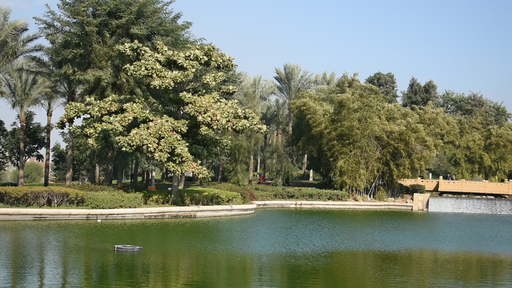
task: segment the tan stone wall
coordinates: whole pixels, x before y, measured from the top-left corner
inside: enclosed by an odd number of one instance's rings
[[[413,197],[413,211],[426,211],[428,208],[428,201],[430,197],[430,193],[421,194],[419,193],[415,193]]]

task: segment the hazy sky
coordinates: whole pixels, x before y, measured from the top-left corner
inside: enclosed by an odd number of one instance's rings
[[[358,74],[361,81],[376,72],[393,72],[397,80],[399,91],[405,90],[412,76],[424,83],[431,79],[438,85],[439,91],[450,90],[462,93],[479,92],[491,100],[502,103],[512,112],[511,84],[512,74],[512,1],[504,0],[473,1],[469,0],[390,1],[378,0],[357,1],[323,0],[311,1],[265,0],[255,1],[225,0],[221,1],[193,0],[178,0],[170,7],[183,13],[182,20],[193,22],[192,32],[195,36],[204,38],[234,58],[239,70],[253,76],[261,74],[265,78],[272,79],[276,67],[282,68],[284,63],[295,63],[312,73],[333,72],[340,76],[345,72]],[[57,0],[0,0],[0,5],[9,7],[13,10],[12,19],[26,19],[31,21],[31,29],[37,30],[31,18],[45,11],[44,3],[49,3],[52,8],[56,9]],[[14,119],[14,114],[5,103],[0,103],[0,117],[9,125]],[[37,111],[39,121],[44,122],[43,111]]]

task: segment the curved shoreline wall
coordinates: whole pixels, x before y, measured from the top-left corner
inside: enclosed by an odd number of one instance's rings
[[[0,209],[0,220],[83,220],[89,219],[96,220],[133,219],[153,219],[176,218],[192,218],[215,217],[237,216],[254,213],[256,208],[255,204],[247,205],[230,205],[208,206],[167,207],[145,208],[106,209],[42,209],[20,208],[4,208]]]
[[[428,203],[428,212],[443,212],[464,213],[487,214],[495,214],[512,215],[512,199],[496,199],[474,198],[450,197],[430,197]]]
[[[254,201],[254,204],[242,205],[197,206],[177,207],[137,208],[113,209],[50,209],[16,208],[0,208],[0,221],[11,220],[106,220],[125,219],[192,218],[237,216],[251,214],[255,212],[256,208],[291,208],[314,209],[358,209],[381,210],[406,210],[411,211],[413,207],[412,203],[372,202],[332,202],[310,201]]]
[[[314,209],[355,209],[384,210],[403,210],[412,211],[413,205],[409,203],[380,202],[363,202],[341,201],[335,201],[331,202],[325,201],[284,201],[253,201],[253,203],[257,205],[258,208],[291,208]]]

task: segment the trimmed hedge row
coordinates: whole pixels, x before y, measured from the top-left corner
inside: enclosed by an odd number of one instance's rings
[[[11,207],[79,207],[97,209],[138,208],[144,205],[170,205],[172,201],[172,196],[167,190],[153,191],[146,191],[143,193],[127,193],[107,186],[85,185],[77,185],[72,188],[56,186],[46,187],[37,186],[29,187],[0,187],[0,204]],[[195,188],[193,189],[185,189],[180,191],[179,205],[230,205],[243,204],[244,202],[240,193],[208,188]],[[76,189],[85,190],[80,191]]]
[[[236,192],[240,194],[244,203],[253,203],[251,202],[257,200],[257,198],[253,192],[248,188],[250,187],[243,187],[230,183],[209,183],[209,187],[213,188],[214,189],[226,191]]]
[[[103,191],[99,190],[96,192],[86,192],[73,189],[79,185],[72,188],[55,186],[47,187],[34,186],[32,187],[0,187],[0,203],[6,206],[15,207],[79,207],[97,209],[134,208],[140,207],[144,204],[143,195],[140,193],[127,193],[103,187]],[[104,191],[106,189],[111,191]]]
[[[255,193],[258,200],[262,201],[279,200],[297,200],[320,201],[347,201],[350,199],[350,195],[344,191],[329,190],[311,189],[284,188],[281,190],[270,192],[265,192]]]
[[[77,190],[64,187],[0,187],[0,203],[8,206],[19,207],[23,207],[36,206],[41,207],[46,206],[50,207],[67,206],[83,206],[86,201],[86,193]]]
[[[240,193],[208,188],[190,188],[186,189],[180,190],[180,195],[178,200],[178,204],[187,206],[190,205],[230,205],[243,204],[244,202]],[[145,191],[143,196],[145,205],[169,205],[172,201],[172,196],[169,190],[158,190],[156,191]]]
[[[183,204],[188,206],[189,205],[231,205],[244,204],[240,193],[220,190],[209,188],[195,188],[193,189],[189,188],[181,191],[180,196]]]
[[[144,199],[142,193],[128,193],[121,191],[103,191],[99,192],[91,192],[85,193],[86,195],[85,207],[93,209],[107,209],[130,208],[141,208],[144,204]]]
[[[263,201],[280,200],[330,201],[349,201],[350,197],[349,193],[345,191],[333,190],[328,190],[313,188],[289,187],[284,186],[278,187],[267,185],[255,185],[240,187],[233,184],[225,183],[220,184],[214,183],[210,183],[211,187],[240,193],[244,199],[244,203],[249,203],[255,200]]]

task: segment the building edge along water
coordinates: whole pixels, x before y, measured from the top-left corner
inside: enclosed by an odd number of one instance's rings
[[[0,208],[0,221],[5,220],[105,220],[128,219],[161,219],[184,218],[197,218],[216,217],[239,216],[254,213],[257,206],[253,204],[246,205],[230,205],[208,206],[167,207],[143,208],[105,209],[44,209],[22,208]]]

